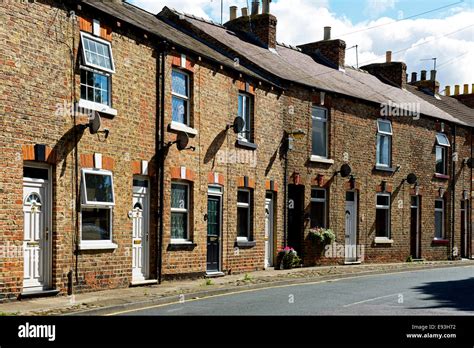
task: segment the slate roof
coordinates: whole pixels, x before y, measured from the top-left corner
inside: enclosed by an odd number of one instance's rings
[[[81,2],[116,18],[154,35],[161,39],[165,39],[172,44],[185,50],[185,51],[192,52],[215,63],[217,63],[238,72],[254,78],[271,84],[277,86],[275,82],[241,65],[235,66],[234,60],[222,54],[196,39],[171,26],[155,16],[155,15],[126,2],[121,3],[112,1],[100,0],[81,0]]]

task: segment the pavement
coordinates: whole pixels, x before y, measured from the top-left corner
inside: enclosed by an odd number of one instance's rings
[[[179,304],[192,300],[197,300],[213,296],[245,291],[268,288],[350,278],[357,276],[378,275],[420,270],[455,268],[469,266],[474,266],[474,260],[464,260],[460,261],[444,261],[380,264],[370,264],[300,268],[289,270],[277,270],[271,269],[239,275],[229,275],[224,277],[192,280],[172,281],[166,281],[161,284],[143,287],[134,287],[77,294],[70,296],[60,296],[9,302],[0,304],[0,315],[105,315],[153,306],[171,304]]]

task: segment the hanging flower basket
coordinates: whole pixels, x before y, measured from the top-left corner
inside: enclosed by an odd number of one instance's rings
[[[310,229],[310,233],[309,236],[315,245],[322,246],[330,245],[331,244],[335,241],[336,237],[334,232],[330,229],[320,228],[313,228],[315,229]]]

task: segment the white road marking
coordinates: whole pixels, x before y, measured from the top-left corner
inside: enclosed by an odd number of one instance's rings
[[[401,293],[395,293],[397,294],[392,294],[384,296],[373,298],[365,300],[352,303],[344,305],[343,307],[348,307],[352,306],[369,302],[375,301],[381,299],[387,298],[395,296],[397,296]]]

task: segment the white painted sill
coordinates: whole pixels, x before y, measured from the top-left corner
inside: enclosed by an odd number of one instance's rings
[[[186,125],[178,122],[172,121],[169,126],[170,129],[176,131],[181,131],[186,133],[188,134],[195,135],[199,134],[197,130]]]
[[[386,238],[387,237],[376,237],[375,240],[375,244],[381,244],[392,245],[394,242],[394,240]]]
[[[237,237],[237,242],[249,242],[249,239],[246,237]]]
[[[311,163],[312,162],[319,163],[330,164],[334,164],[335,162],[334,160],[312,155],[310,158]]]
[[[114,109],[104,104],[102,104],[82,99],[80,99],[78,105],[79,108],[95,111],[113,116],[117,116],[117,110]]]
[[[118,248],[118,245],[114,243],[110,242],[94,243],[81,242],[79,245],[79,250],[114,250]]]
[[[194,243],[192,241],[179,239],[171,239],[170,244],[173,245],[193,245]]]

